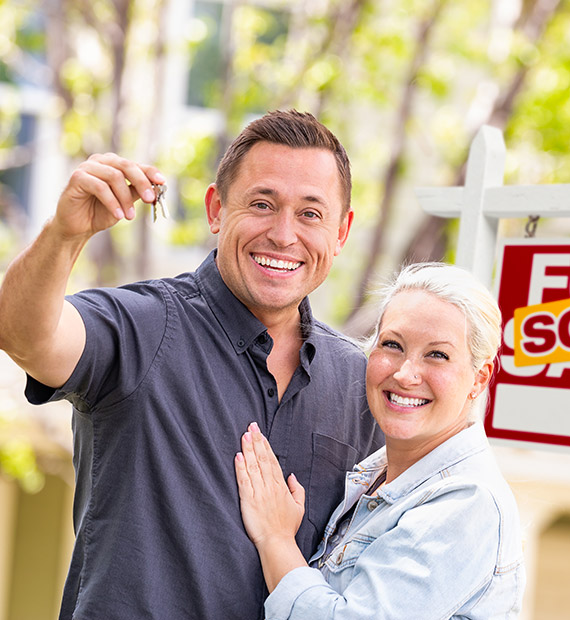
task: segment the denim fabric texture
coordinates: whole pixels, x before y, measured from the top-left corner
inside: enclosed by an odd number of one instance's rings
[[[311,567],[298,568],[287,574],[265,602],[267,620],[303,619],[382,620],[445,620],[451,618],[469,618],[474,620],[515,619],[520,609],[525,580],[518,510],[513,496],[496,463],[481,424],[476,423],[446,441],[395,479],[370,496],[365,492],[386,469],[385,447],[357,465],[346,475],[344,500],[333,513],[317,551],[311,559]],[[349,529],[332,550],[329,542],[344,514],[354,506]]]

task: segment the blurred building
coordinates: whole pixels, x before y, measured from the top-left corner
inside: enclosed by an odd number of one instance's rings
[[[44,476],[43,488],[33,493],[25,491],[18,482],[0,473],[0,620],[52,620],[57,617],[61,593],[73,541],[71,517],[74,479],[71,458],[70,408],[65,402],[32,408],[23,397],[24,374],[0,351],[0,449],[14,444],[32,447]],[[528,579],[523,620],[559,620],[570,617],[570,589],[567,585],[570,568],[570,454],[516,449],[501,446],[496,448],[497,458],[517,497],[524,529]],[[17,109],[21,120],[9,160],[0,167],[1,198],[0,219],[14,235],[16,244],[22,245],[34,237],[53,210],[70,171],[70,162],[62,150],[60,102],[45,78],[45,71],[24,63],[21,74],[4,81],[0,72],[0,109]],[[166,140],[184,127],[196,125],[218,133],[223,119],[217,110],[208,107],[208,94],[224,69],[223,44],[232,28],[232,0],[192,0],[188,2],[171,2],[166,22],[167,38],[174,42],[190,35],[195,41],[192,62],[185,46],[172,46],[168,54],[161,97],[161,119],[156,119]],[[284,34],[295,16],[295,3],[259,1],[259,6],[272,17],[272,27],[264,36],[275,39]],[[153,275],[174,273],[178,268],[172,265],[172,255],[158,252]],[[198,250],[195,254],[174,255],[176,262],[189,269],[200,259]],[[178,189],[169,186],[168,201],[176,207]],[[39,19],[33,27],[41,30],[43,21]],[[161,243],[159,235],[151,242]]]

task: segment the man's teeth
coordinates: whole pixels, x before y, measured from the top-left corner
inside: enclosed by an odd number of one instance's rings
[[[298,268],[301,264],[301,262],[295,262],[272,259],[257,256],[253,256],[253,259],[259,264],[263,266],[268,267],[275,269],[286,270],[294,270]]]
[[[417,407],[428,403],[430,399],[424,399],[403,397],[393,393],[389,393],[388,397],[390,401],[394,404],[405,407]]]

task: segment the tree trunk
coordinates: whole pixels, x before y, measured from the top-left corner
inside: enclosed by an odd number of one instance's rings
[[[384,189],[383,196],[378,212],[378,217],[374,227],[367,257],[357,289],[352,312],[347,317],[348,322],[364,303],[371,280],[379,257],[383,253],[385,236],[394,201],[399,178],[399,172],[403,162],[406,142],[406,126],[412,113],[412,106],[416,90],[416,80],[420,69],[424,62],[427,55],[430,41],[430,36],[442,10],[446,0],[441,0],[435,4],[431,15],[420,24],[416,48],[408,69],[408,75],[405,81],[401,99],[395,118],[390,160],[383,176],[382,183]]]

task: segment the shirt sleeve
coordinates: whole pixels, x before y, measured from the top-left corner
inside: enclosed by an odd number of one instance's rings
[[[335,591],[318,570],[305,567],[290,571],[266,600],[267,620],[303,619],[352,620],[408,620],[415,617],[424,620],[447,620],[470,600],[476,600],[490,584],[498,557],[500,514],[492,494],[486,489],[470,483],[461,484],[456,481],[441,488],[426,501],[405,511],[394,525],[371,542],[356,534],[346,546],[344,558],[354,555],[355,561],[345,560],[338,571],[353,569],[352,576],[341,593]]]
[[[95,409],[104,409],[122,400],[134,391],[146,374],[156,355],[164,336],[167,322],[167,305],[160,284],[148,284],[144,283],[113,289],[92,289],[66,298],[80,313],[86,329],[86,344],[82,355],[70,378],[62,388],[55,390],[42,385],[29,376],[26,388],[26,397],[34,404],[65,398],[69,399],[81,411],[87,413]]]

